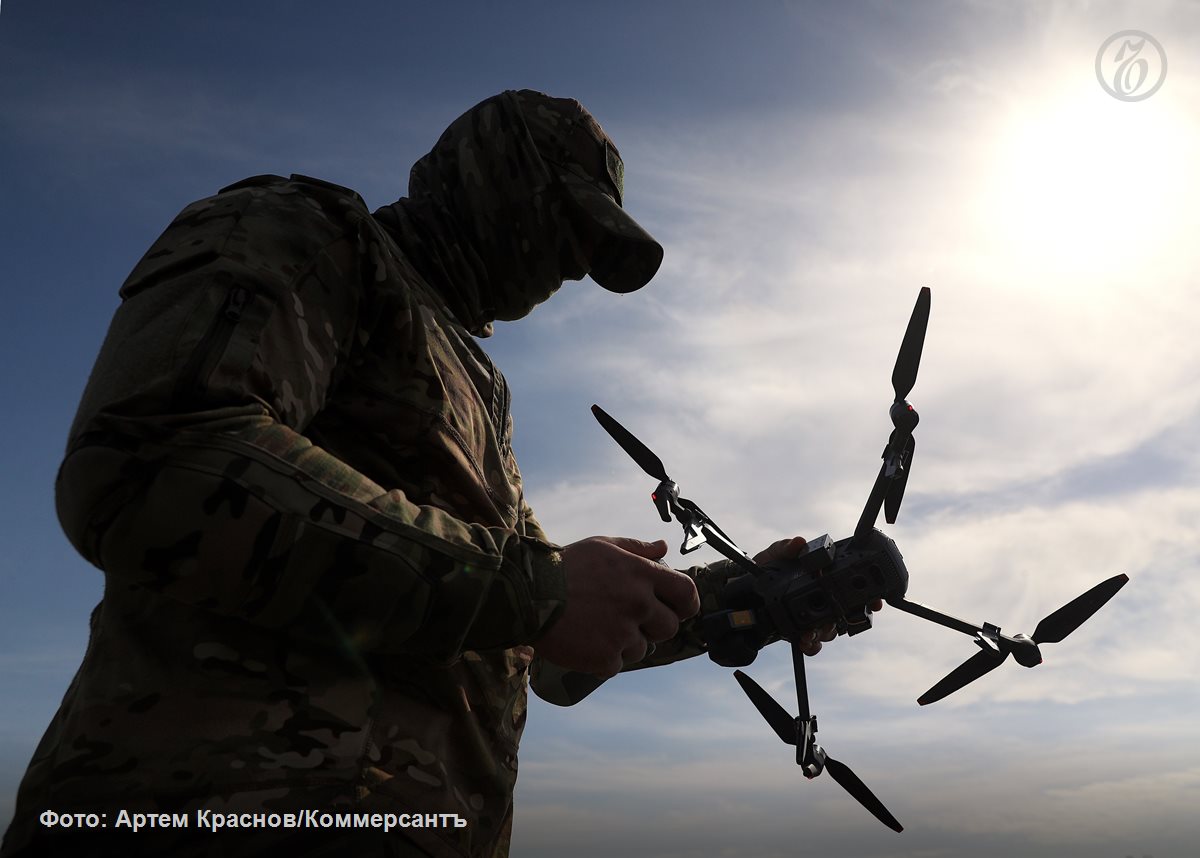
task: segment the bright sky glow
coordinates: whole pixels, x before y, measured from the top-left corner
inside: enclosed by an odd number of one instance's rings
[[[1193,196],[1197,178],[1194,154],[1199,140],[1193,115],[1162,100],[1133,106],[1116,101],[1085,80],[1018,107],[995,131],[994,141],[985,146],[985,182],[978,195],[978,225],[992,238],[997,254],[1007,249],[1013,274],[1064,277],[1089,288],[1104,291],[1129,282],[1147,258],[1160,258],[1194,219]]]

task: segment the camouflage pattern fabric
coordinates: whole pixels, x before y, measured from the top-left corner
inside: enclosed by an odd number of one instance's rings
[[[560,614],[566,593],[559,547],[548,541],[526,502],[511,445],[510,395],[506,381],[475,341],[495,318],[517,318],[554,292],[573,271],[571,225],[524,126],[514,93],[505,93],[468,111],[413,170],[409,197],[372,214],[354,191],[308,177],[255,176],[185,208],[142,259],[121,289],[121,301],[84,394],[55,487],[59,518],[72,545],[105,574],[104,598],[93,613],[87,654],[25,773],[2,856],[59,851],[54,836],[37,824],[41,811],[335,811],[459,814],[467,826],[391,832],[386,854],[506,856],[532,643]],[[146,854],[210,854],[191,831],[167,848],[160,837],[138,840]]]

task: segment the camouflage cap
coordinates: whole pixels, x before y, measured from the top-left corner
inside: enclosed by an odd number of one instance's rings
[[[597,229],[599,237],[590,262],[589,274],[597,283],[613,292],[628,293],[643,287],[657,272],[663,257],[663,247],[622,208],[624,169],[618,150],[593,116],[577,100],[554,98],[531,89],[513,92],[538,153]]]

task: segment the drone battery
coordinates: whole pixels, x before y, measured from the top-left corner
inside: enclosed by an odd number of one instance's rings
[[[833,563],[836,549],[835,544],[828,533],[807,542],[804,553],[800,554],[797,559],[801,570],[807,572],[814,572],[825,568]]]
[[[717,664],[726,667],[743,667],[751,664],[766,641],[753,610],[723,610],[706,615],[701,618],[702,635],[706,643],[710,659]]]

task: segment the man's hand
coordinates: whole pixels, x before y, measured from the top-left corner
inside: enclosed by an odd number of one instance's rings
[[[765,564],[798,556],[806,546],[806,540],[799,536],[789,539],[779,540],[753,558],[756,563]],[[837,637],[836,627],[831,623],[817,629],[805,633],[800,642],[802,651],[809,656],[817,654],[822,649],[822,642],[833,641]],[[868,607],[873,611],[882,610],[883,602],[877,599]]]
[[[538,655],[558,666],[607,678],[618,674],[624,665],[644,659],[649,645],[674,637],[681,621],[697,614],[701,605],[693,579],[658,562],[668,551],[665,541],[650,543],[626,537],[591,537],[564,547],[563,556],[567,585],[566,611],[534,645]]]

